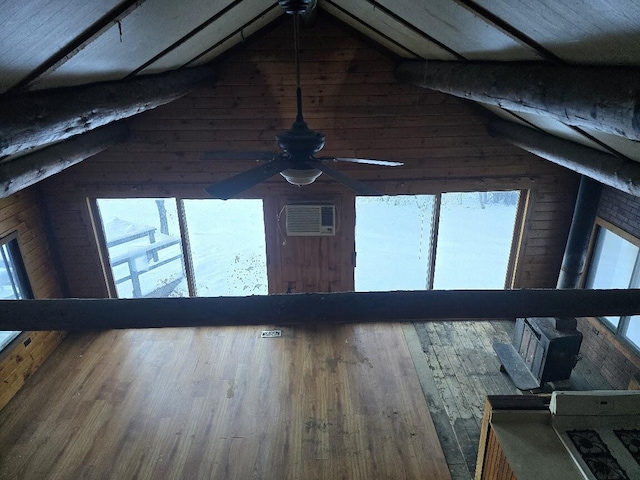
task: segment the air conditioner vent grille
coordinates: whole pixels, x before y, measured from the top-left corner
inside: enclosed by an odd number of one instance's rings
[[[293,204],[285,206],[286,214],[286,230],[288,236],[331,236],[335,235],[335,206],[324,204]]]

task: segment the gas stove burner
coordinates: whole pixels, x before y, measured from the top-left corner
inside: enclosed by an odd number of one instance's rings
[[[614,432],[617,437],[629,452],[639,465],[640,463],[640,430],[623,430],[614,430]]]
[[[569,437],[576,447],[582,456],[595,456],[610,455],[608,448],[604,442],[601,439],[597,432],[593,430],[574,430],[570,431],[566,431]]]
[[[591,457],[585,458],[585,462],[597,480],[630,480],[627,474],[613,457]]]
[[[616,459],[612,455],[609,449],[598,433],[594,430],[567,430],[567,434],[596,480],[630,480],[624,469],[620,465]]]

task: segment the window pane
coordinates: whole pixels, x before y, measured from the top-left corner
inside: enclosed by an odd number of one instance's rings
[[[119,298],[162,297],[175,297],[188,296],[176,203],[176,199],[99,199],[97,202],[107,244],[110,263]]]
[[[22,284],[24,276],[19,275],[18,269],[23,267],[19,264],[20,258],[14,258],[14,254],[17,250],[17,240],[13,239],[5,243],[0,246],[0,300],[17,300],[31,297],[28,287]],[[21,331],[0,331],[0,350],[10,343]]]
[[[446,193],[442,195],[436,257],[434,285],[434,289],[501,289],[505,287],[507,268],[511,249],[519,196],[517,190],[507,192],[486,192]]]
[[[8,247],[10,243],[5,243],[0,248],[0,299],[4,300],[24,298],[15,268],[13,264],[10,251]]]
[[[586,288],[599,289],[613,289],[620,288],[625,289],[629,287],[639,248],[612,232],[604,228],[599,227],[595,246],[586,283]],[[620,317],[601,317],[608,321],[612,326],[617,327],[619,323]]]
[[[587,287],[595,289],[605,289],[628,288],[629,286],[635,262],[639,249],[634,245],[612,232],[603,228],[599,228],[595,247],[591,262],[591,265],[587,281]]]
[[[429,286],[430,248],[433,221],[434,195],[402,195],[400,196],[366,197],[356,197],[356,224],[355,235],[357,258],[355,272],[355,291],[425,290]]]
[[[231,296],[264,295],[268,294],[265,234],[262,200],[256,199],[217,200],[207,199],[205,200],[184,200],[184,206],[197,296]]]
[[[625,335],[637,348],[640,348],[640,315],[630,316],[629,321]]]

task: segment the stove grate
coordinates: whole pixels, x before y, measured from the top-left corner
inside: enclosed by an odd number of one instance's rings
[[[566,432],[587,466],[597,480],[630,480],[624,469],[620,465],[601,438],[599,434],[594,430],[570,430]]]
[[[638,464],[640,464],[640,430],[636,429],[630,430],[620,429],[622,430],[614,430],[614,433]]]

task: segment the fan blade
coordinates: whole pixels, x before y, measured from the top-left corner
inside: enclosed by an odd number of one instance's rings
[[[310,159],[305,162],[311,167],[320,170],[357,193],[361,195],[373,195],[378,196],[382,194],[372,187],[349,177],[340,172],[329,167],[315,159]]]
[[[204,160],[262,160],[266,161],[273,160],[278,154],[274,152],[254,151],[210,151],[204,153],[201,158]]]
[[[362,164],[367,164],[385,166],[403,166],[405,163],[399,162],[382,160],[366,159],[356,158],[334,157],[315,157],[316,160],[325,161],[337,161]]]
[[[210,186],[205,189],[213,198],[227,200],[282,171],[292,167],[291,161],[285,157],[277,157],[276,159],[267,163],[241,173]]]

